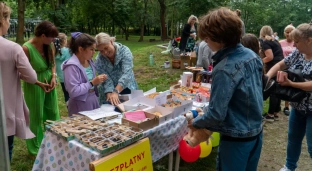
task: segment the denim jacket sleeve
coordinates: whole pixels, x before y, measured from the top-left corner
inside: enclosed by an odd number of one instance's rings
[[[122,86],[124,88],[128,87],[130,82],[131,82],[134,77],[134,74],[132,69],[133,67],[133,56],[129,48],[127,47],[123,47],[123,52],[120,54],[122,55],[121,59],[122,75],[120,79],[118,80],[118,84]]]
[[[228,106],[229,102],[231,99],[233,95],[235,88],[236,83],[235,83],[230,74],[223,70],[217,70],[215,75],[213,76],[213,80],[211,92],[211,96],[209,106],[207,111],[203,116],[195,118],[192,124],[195,128],[205,128],[210,130],[211,127],[215,128],[220,126],[221,124],[224,120],[227,114]]]

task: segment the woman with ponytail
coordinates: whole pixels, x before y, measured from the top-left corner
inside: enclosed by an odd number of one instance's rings
[[[271,27],[266,25],[261,28],[260,33],[260,39],[262,39],[261,47],[263,52],[264,52],[264,57],[262,60],[264,64],[265,72],[265,73],[269,71],[272,67],[280,61],[284,59],[283,52],[282,48],[279,42],[272,37],[273,33],[273,31]],[[273,122],[278,120],[278,113],[280,109],[281,100],[275,97],[275,95],[270,95],[269,109],[267,114],[264,119],[269,122]]]

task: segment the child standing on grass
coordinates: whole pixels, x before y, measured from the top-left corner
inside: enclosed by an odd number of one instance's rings
[[[64,96],[65,103],[67,103],[68,99],[69,99],[69,95],[65,88],[64,81],[64,77],[63,72],[61,68],[61,66],[63,62],[71,57],[69,50],[66,46],[67,46],[67,36],[63,33],[59,33],[58,37],[57,38],[54,42],[55,47],[56,51],[56,55],[55,59],[56,63],[56,70],[62,89]]]
[[[84,33],[76,32],[71,34],[72,36],[70,43],[70,49],[72,54],[72,57],[63,63],[62,68],[64,72],[64,79],[65,87],[69,94],[68,109],[69,116],[76,114],[81,111],[86,111],[95,109],[100,107],[98,100],[98,93],[97,86],[101,83],[106,80],[107,76],[103,74],[96,76],[96,72],[94,63],[92,59],[95,52],[95,39],[89,35]]]

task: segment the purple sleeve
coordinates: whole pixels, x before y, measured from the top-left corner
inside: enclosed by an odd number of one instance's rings
[[[92,87],[90,83],[89,82],[83,83],[81,78],[82,76],[81,70],[76,66],[72,65],[71,66],[67,66],[64,70],[64,81],[65,87],[69,94],[70,98],[74,98],[78,96],[86,94]]]

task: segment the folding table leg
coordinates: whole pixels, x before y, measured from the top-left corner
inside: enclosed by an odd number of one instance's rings
[[[169,152],[169,160],[168,167],[168,171],[172,171],[173,167],[173,150],[170,154]]]
[[[176,154],[176,158],[175,167],[175,171],[179,171],[180,157],[180,155],[177,149]]]

